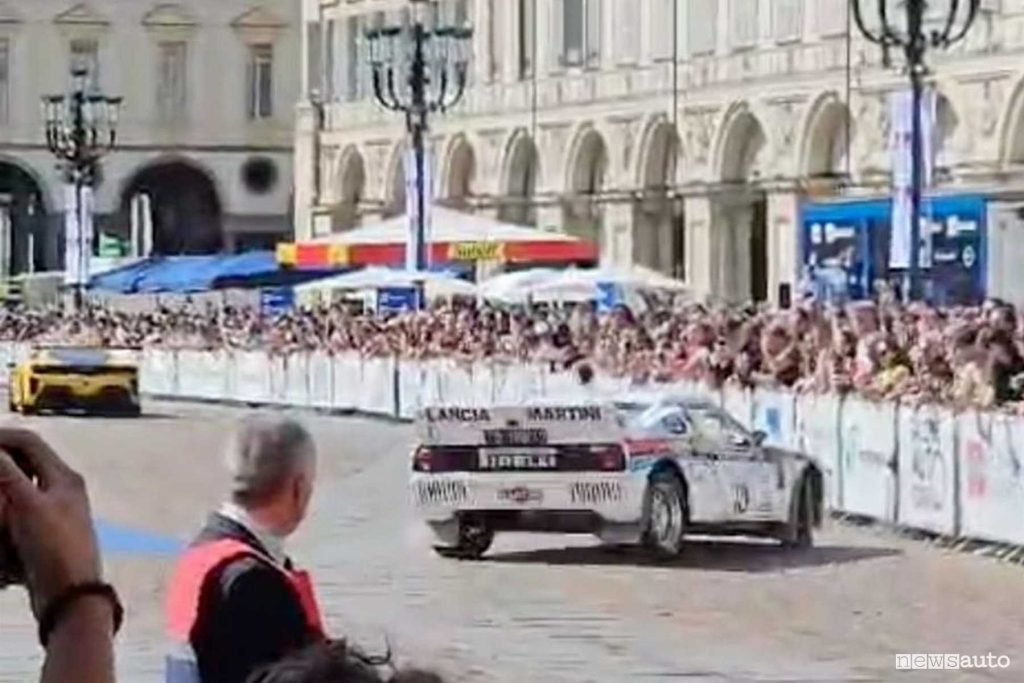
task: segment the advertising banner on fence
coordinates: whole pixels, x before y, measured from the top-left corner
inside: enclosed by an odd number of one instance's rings
[[[309,393],[308,380],[309,376],[308,353],[294,353],[284,357],[285,380],[284,403],[290,406],[305,407],[309,406]]]
[[[269,402],[271,397],[270,376],[270,370],[267,355],[261,352],[253,351],[242,351],[233,353],[232,358],[234,369],[236,397],[239,401],[257,404]]]
[[[958,416],[960,471],[960,497],[961,535],[977,538],[1024,545],[1024,420],[1016,416],[975,412],[968,412]]]
[[[356,409],[358,396],[361,390],[362,374],[359,356],[354,353],[346,353],[333,357],[333,403],[335,409],[347,411]]]
[[[901,407],[898,419],[898,475],[899,489],[898,522],[909,527],[922,529],[948,535],[956,533],[955,501],[956,483],[954,475],[956,442],[954,417],[951,412],[934,406],[923,406],[917,408]]]
[[[896,405],[891,403],[876,403],[858,399],[847,399],[843,407],[841,421],[841,456],[842,510],[857,515],[861,515],[888,522],[895,522],[896,484],[895,460],[896,456]]]
[[[332,372],[333,366],[329,355],[321,352],[310,353],[308,362],[309,374],[308,386],[309,394],[309,402],[312,407],[320,409],[328,409],[332,407],[333,382]]]
[[[826,504],[829,509],[840,509],[840,422],[842,399],[834,395],[820,395],[804,394],[797,397],[795,404],[795,449],[814,459],[823,473],[825,488]]]
[[[751,392],[744,388],[729,385],[723,388],[719,394],[721,407],[738,421],[746,428],[751,428],[753,421],[753,406]],[[710,397],[712,401],[715,397]]]
[[[795,403],[793,393],[758,389],[752,392],[751,398],[753,419],[751,425],[753,429],[762,431],[767,435],[766,444],[777,447],[791,449],[796,446],[795,429]]]

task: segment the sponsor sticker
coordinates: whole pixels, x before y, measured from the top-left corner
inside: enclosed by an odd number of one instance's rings
[[[455,505],[464,502],[468,497],[468,488],[465,482],[439,479],[419,482],[417,486],[417,495],[421,505]]]
[[[479,456],[479,466],[480,470],[499,471],[531,470],[555,470],[558,466],[557,456],[552,453],[506,453],[482,450]]]

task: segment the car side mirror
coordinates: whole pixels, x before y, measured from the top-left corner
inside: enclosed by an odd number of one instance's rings
[[[768,435],[764,431],[756,430],[751,435],[753,445],[756,447],[759,447],[763,445],[767,439]]]

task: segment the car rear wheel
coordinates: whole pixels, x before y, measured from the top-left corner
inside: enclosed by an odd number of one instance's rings
[[[783,547],[791,549],[805,549],[813,547],[814,508],[815,504],[814,491],[810,477],[803,476],[796,491],[790,514],[790,519],[786,525],[780,538]]]
[[[644,546],[651,550],[658,556],[667,558],[676,556],[681,552],[686,530],[686,509],[687,505],[685,491],[681,481],[674,473],[666,471],[653,474],[649,482],[645,501],[646,521],[643,542]]]
[[[493,543],[494,533],[483,520],[462,520],[459,524],[458,544],[454,546],[434,546],[434,551],[442,557],[454,559],[469,560],[480,560]]]

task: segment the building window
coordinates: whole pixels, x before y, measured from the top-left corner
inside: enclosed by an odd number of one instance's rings
[[[774,0],[773,7],[773,32],[775,40],[781,42],[797,41],[801,38],[803,31],[803,0]]]
[[[326,23],[326,30],[321,37],[322,41],[322,67],[320,71],[321,84],[320,89],[324,101],[333,101],[335,96],[335,44],[336,22],[329,19]]]
[[[652,0],[652,7],[650,16],[652,44],[652,55],[655,60],[669,60],[673,58],[676,49],[675,40],[677,28],[676,13],[676,0]]]
[[[5,124],[9,122],[10,102],[9,104],[10,92],[10,42],[6,39],[0,39],[0,123]]]
[[[518,20],[518,75],[520,80],[526,80],[532,78],[534,74],[534,63],[536,43],[537,0],[518,0],[519,5]]]
[[[758,17],[759,13],[758,0],[730,0],[732,48],[747,48],[755,46],[758,38]]]
[[[187,45],[184,41],[159,42],[159,71],[157,77],[157,106],[159,119],[164,122],[180,121],[185,117],[187,109]]]
[[[634,0],[616,0],[615,7],[615,34],[617,60],[620,64],[633,65],[639,61],[641,43],[640,30],[640,12]]]
[[[601,0],[562,0],[562,45],[561,62],[564,67],[597,67],[600,61],[601,11]]]
[[[99,53],[99,45],[96,39],[73,39],[70,43],[70,63],[71,69],[85,69],[87,73],[87,90],[99,91],[100,72]]]
[[[696,55],[704,55],[714,53],[717,47],[718,25],[718,0],[689,0],[687,25],[688,29],[687,36],[691,54]]]
[[[500,79],[502,68],[502,56],[503,37],[505,33],[502,29],[502,16],[499,12],[504,12],[505,4],[501,4],[502,10],[499,10],[496,0],[489,0],[487,9],[488,15],[487,29],[488,33],[488,60],[489,80],[493,81]]]
[[[247,100],[248,116],[250,120],[270,119],[273,115],[273,46],[268,44],[258,44],[250,47],[247,80]]]
[[[362,35],[361,17],[349,17],[346,21],[345,60],[346,65],[345,92],[346,100],[351,102],[360,99],[360,50]]]

